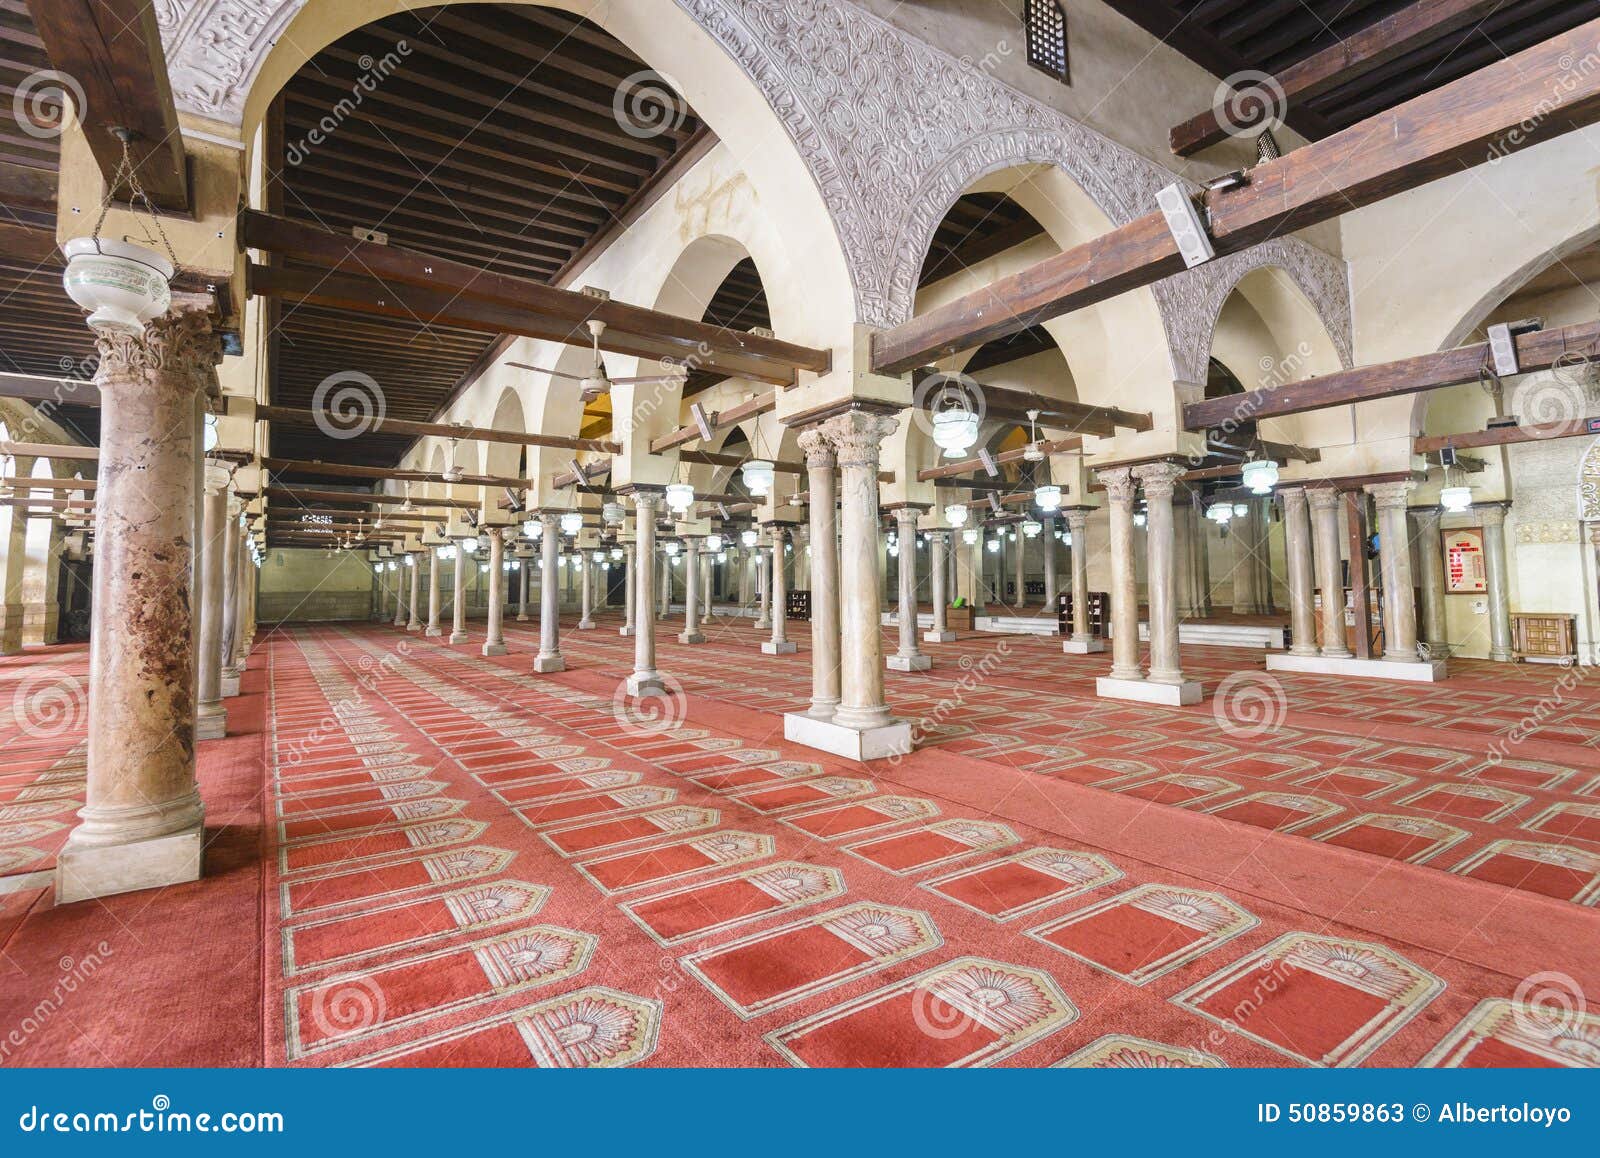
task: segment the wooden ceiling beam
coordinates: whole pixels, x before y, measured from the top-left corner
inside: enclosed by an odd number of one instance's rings
[[[1331,47],[1280,70],[1274,78],[1275,92],[1258,87],[1235,93],[1237,109],[1269,113],[1285,105],[1293,107],[1365,75],[1406,54],[1478,22],[1507,4],[1508,0],[1419,0],[1411,6],[1378,20],[1359,31],[1336,41]],[[1170,130],[1171,152],[1187,158],[1254,125],[1248,118],[1228,109],[1212,108]]]
[[[1510,153],[1600,120],[1600,70],[1563,69],[1561,62],[1584,59],[1600,39],[1600,20],[1594,20],[1250,171],[1245,185],[1203,192],[1200,208],[1218,256],[1238,252],[1267,239],[1335,217],[1487,160],[1492,151]],[[1103,301],[1182,271],[1186,266],[1161,212],[1154,211],[1102,236],[873,336],[872,370],[899,374],[1047,319]],[[1572,78],[1553,102],[1549,77]],[[1549,110],[1540,119],[1529,119],[1530,109]]]
[[[1265,389],[1198,401],[1184,406],[1183,421],[1187,430],[1198,430],[1403,395],[1475,382],[1492,363],[1487,343],[1477,343],[1440,352],[1356,368]],[[1524,372],[1548,369],[1569,352],[1592,352],[1600,341],[1600,323],[1589,323],[1522,334],[1515,336],[1518,364]]]
[[[54,459],[81,461],[98,461],[100,452],[97,447],[82,446],[67,444],[39,443],[16,441],[0,441],[0,454],[16,457],[44,457]]]
[[[1572,437],[1591,437],[1600,433],[1600,420],[1577,420],[1531,425],[1510,425],[1451,435],[1419,436],[1413,439],[1413,449],[1415,453],[1424,455],[1447,448],[1458,450],[1510,445]]]
[[[922,470],[917,473],[918,481],[928,481],[965,475],[984,470],[982,458],[972,458]],[[1082,450],[1082,438],[1076,436],[1058,440],[1041,442],[1038,448],[1046,455],[1078,451]],[[991,460],[998,465],[1024,460],[1029,448],[1023,447],[993,455]]]
[[[738,424],[748,418],[775,410],[777,403],[777,391],[770,391],[722,411],[707,412],[707,422],[713,431]],[[697,423],[689,423],[668,434],[652,440],[649,448],[652,453],[660,453],[700,439],[702,434]]]
[[[264,492],[269,499],[278,498],[293,502],[359,506],[372,505],[385,506],[402,504],[408,501],[404,497],[384,494],[269,485]],[[412,500],[416,506],[472,510],[480,509],[481,504],[475,500],[428,497]]]
[[[320,460],[304,460],[273,457],[264,457],[262,463],[268,470],[275,473],[284,472],[318,473],[333,477],[345,477],[420,483],[438,483],[442,481],[436,472],[431,472],[324,462]],[[522,489],[529,485],[529,480],[522,478],[468,474],[450,485],[475,485],[485,487],[503,487]]]
[[[612,454],[621,453],[622,445],[611,441],[539,434],[464,425],[404,421],[385,417],[374,417],[363,423],[362,434],[388,434],[413,437],[434,436],[451,439],[590,451]],[[335,412],[274,406],[257,406],[255,412],[256,419],[293,426],[340,430],[350,425]]]

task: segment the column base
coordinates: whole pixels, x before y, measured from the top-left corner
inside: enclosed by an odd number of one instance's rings
[[[508,654],[508,650],[506,645],[502,643],[485,643],[480,650],[483,657],[502,656]]]
[[[1489,660],[1497,662],[1515,662],[1516,658],[1515,653],[1509,650],[1494,649],[1492,648],[1489,655]]]
[[[66,904],[129,892],[195,881],[202,875],[203,823],[197,823],[193,828],[153,839],[125,844],[74,848],[70,838],[58,857],[55,873],[55,903]]]
[[[443,633],[442,629],[437,627],[426,627],[424,635],[431,638],[442,637]]]
[[[234,698],[240,694],[240,676],[237,672],[232,674],[224,674],[221,679],[222,698]]]
[[[794,712],[784,715],[784,735],[786,740],[856,761],[863,761],[910,754],[913,749],[911,726],[908,722],[895,720],[888,724],[866,729],[858,729],[814,717],[806,713]]]
[[[423,625],[419,624],[409,624],[406,629],[408,633],[420,633],[423,629]]]
[[[1266,658],[1266,670],[1415,682],[1438,682],[1447,678],[1447,663],[1443,660],[1412,662],[1321,656],[1315,657],[1284,654],[1269,654]]]
[[[1100,639],[1079,640],[1075,639],[1068,639],[1063,641],[1062,648],[1063,653],[1079,655],[1103,653],[1106,649],[1105,641]]]
[[[577,630],[590,630],[594,629],[596,625],[592,620],[585,619],[580,621],[577,625]]]
[[[698,632],[691,632],[687,631],[678,634],[676,637],[678,641],[683,644],[700,644],[705,642],[705,637]]]
[[[932,664],[931,658],[925,655],[905,656],[894,654],[886,657],[885,662],[887,670],[903,672],[930,670]]]
[[[202,705],[197,711],[195,723],[195,740],[209,740],[225,738],[227,725],[226,710],[220,704],[212,708]]]
[[[922,639],[923,643],[940,643],[956,641],[959,637],[956,632],[948,630],[937,631],[933,629],[923,632]]]
[[[1170,706],[1184,706],[1199,703],[1204,699],[1202,685],[1196,681],[1184,681],[1180,683],[1165,683],[1144,679],[1125,679],[1110,677],[1099,677],[1096,681],[1096,692],[1099,697]]]
[[[770,655],[793,654],[797,652],[797,644],[791,641],[769,641],[762,642],[760,647],[761,653]]]
[[[650,695],[666,693],[666,684],[658,672],[636,672],[627,677],[625,688],[628,695],[635,698]]]
[[[515,617],[517,622],[525,622],[529,621],[529,616],[525,613],[520,613]]]
[[[618,634],[622,637],[633,637],[636,633],[636,629],[631,626],[623,626],[619,628]]]
[[[565,671],[564,656],[558,655],[537,655],[533,662],[533,670],[537,673],[547,673]]]
[[[467,633],[463,631],[452,631],[449,637],[448,642],[453,645],[468,642],[469,637]]]
[[[764,631],[770,631],[771,627],[771,622],[770,618],[758,617],[753,625],[755,630]]]

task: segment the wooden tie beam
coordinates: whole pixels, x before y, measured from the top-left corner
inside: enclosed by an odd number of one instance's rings
[[[384,416],[360,421],[360,434],[394,434],[413,437],[430,436],[461,440],[591,451],[609,454],[621,453],[621,444],[601,439],[547,435],[464,425],[421,422],[394,419]],[[259,420],[322,429],[344,430],[349,422],[332,411],[307,410],[278,406],[257,406],[254,415]]]

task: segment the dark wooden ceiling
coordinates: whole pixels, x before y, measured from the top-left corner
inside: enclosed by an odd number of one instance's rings
[[[381,230],[396,247],[447,257],[501,273],[551,282],[647,196],[654,180],[704,132],[696,115],[675,95],[670,106],[639,94],[671,91],[617,40],[581,18],[540,7],[486,4],[416,9],[361,28],[314,56],[285,87],[273,152],[280,162],[268,201],[287,217],[347,233],[355,228]],[[497,345],[483,334],[285,304],[276,331],[279,352],[272,400],[282,405],[307,407],[320,381],[339,371],[358,370],[378,380],[390,416],[425,421],[435,416]],[[392,466],[411,441],[405,438],[364,438],[335,444],[314,430],[282,427],[271,435],[274,455]],[[312,130],[354,91],[361,97],[320,144],[311,143]],[[731,319],[764,314],[733,291],[725,305]]]
[[[1337,44],[1344,37],[1414,4],[1414,0],[1106,0],[1111,6],[1221,79],[1250,69],[1273,73]],[[1340,130],[1595,17],[1594,0],[1508,0],[1494,13],[1470,29],[1453,31],[1375,70],[1323,94],[1291,105],[1288,121],[1297,130],[1313,139]],[[1181,110],[1183,117],[1203,110]]]
[[[931,284],[996,255],[1042,232],[1044,228],[1019,205],[1003,194],[977,193],[959,197],[937,228],[919,276],[919,287]]]

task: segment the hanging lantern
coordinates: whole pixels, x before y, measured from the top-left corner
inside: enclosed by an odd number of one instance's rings
[[[619,561],[623,559],[624,555],[624,550],[620,547],[612,547],[609,553],[611,559],[615,561]]]
[[[1235,517],[1246,517],[1249,513],[1249,508],[1246,503],[1241,502],[1233,504],[1232,512]]]
[[[753,529],[747,529],[741,533],[740,542],[747,548],[755,547],[759,539],[759,533]]]
[[[142,246],[106,238],[86,237],[73,239],[62,247],[68,262],[63,277],[64,288],[73,301],[90,312],[87,323],[97,333],[141,336],[146,322],[167,312],[171,303],[169,281],[176,271],[172,261]]]
[[[662,544],[662,549],[669,558],[676,558],[680,550],[680,544],[675,540],[670,540]]]
[[[964,525],[968,516],[968,508],[963,504],[951,504],[944,508],[944,517],[951,527],[960,527]]]
[[[537,541],[542,537],[543,529],[543,524],[541,520],[536,519],[528,521],[523,524],[523,534],[530,540]]]
[[[774,462],[761,459],[752,459],[742,464],[741,471],[745,487],[752,496],[765,497],[770,493],[774,482]]]
[[[720,534],[713,533],[706,536],[704,545],[706,550],[713,553],[719,552],[722,547],[722,538]]]
[[[1059,536],[1063,544],[1063,545],[1071,547],[1073,541],[1073,537],[1070,531],[1064,531],[1059,533]]]
[[[204,452],[208,454],[216,449],[219,441],[218,428],[218,415],[208,413],[205,417],[205,423],[203,439]]]
[[[1440,498],[1442,509],[1449,513],[1458,513],[1466,510],[1470,507],[1472,500],[1472,492],[1469,486],[1450,486],[1441,489]]]
[[[953,406],[934,411],[932,419],[934,442],[943,450],[945,458],[958,459],[963,458],[978,439],[979,418],[968,406],[964,398],[957,398]]]
[[[607,524],[616,525],[623,523],[626,516],[626,508],[621,502],[611,501],[602,505],[602,518]]]
[[[567,535],[575,535],[583,528],[583,518],[581,513],[575,511],[562,514],[560,518],[560,530]]]
[[[1146,526],[1147,522],[1147,514],[1141,511],[1135,513],[1133,517],[1133,522],[1136,527],[1142,528]]]
[[[669,509],[674,513],[680,515],[686,514],[694,500],[694,489],[691,485],[683,483],[671,483],[665,489],[665,496]]]
[[[999,538],[992,538],[987,541],[987,550],[992,553],[998,553],[1001,545]]]
[[[727,555],[726,551],[719,551],[716,555],[716,562],[721,563],[725,563],[727,559]]]
[[[599,550],[595,550],[592,556],[594,562],[601,563],[605,562],[607,556],[605,551]]]
[[[1277,463],[1269,459],[1248,461],[1242,465],[1243,484],[1256,494],[1263,495],[1270,493],[1279,480],[1279,469]]]
[[[1226,502],[1217,502],[1210,505],[1206,512],[1206,517],[1220,526],[1223,526],[1230,522],[1234,514],[1234,509],[1232,505]]]
[[[474,537],[470,537],[462,540],[461,545],[462,550],[469,555],[475,554],[479,546],[478,540]]]
[[[975,528],[968,528],[962,531],[963,542],[967,545],[973,545],[977,543],[981,533]]]
[[[1055,485],[1042,485],[1035,489],[1035,502],[1042,511],[1053,512],[1060,508],[1062,497],[1062,491],[1060,487]]]
[[[1042,529],[1042,524],[1036,520],[1028,519],[1021,524],[1021,528],[1025,536],[1030,539],[1035,538],[1039,535]]]
[[[480,566],[480,573],[487,573],[491,566],[487,563],[481,563]]]

